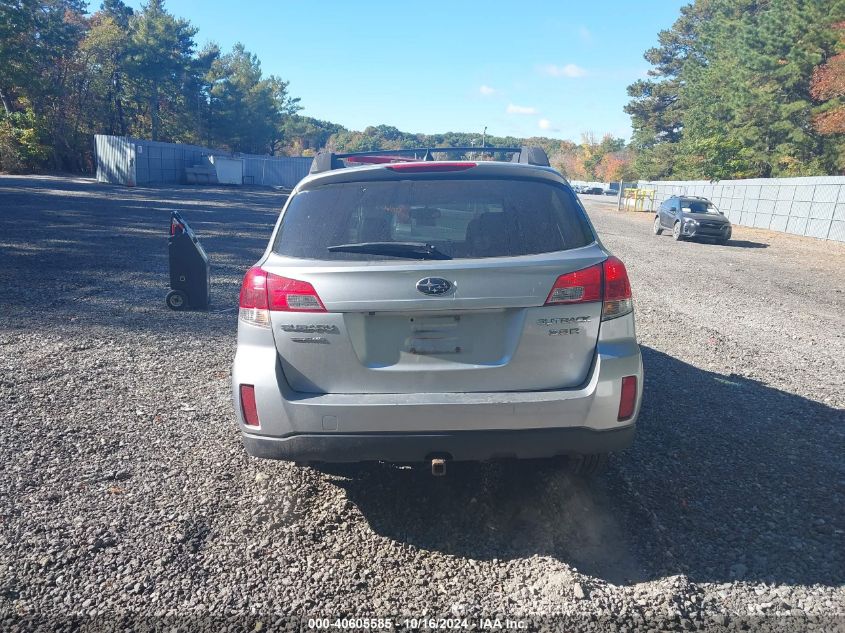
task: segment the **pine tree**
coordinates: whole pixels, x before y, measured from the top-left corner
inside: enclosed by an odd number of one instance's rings
[[[706,178],[815,174],[830,173],[837,169],[830,141],[813,129],[813,106],[810,86],[813,68],[835,51],[836,37],[832,25],[845,18],[844,0],[698,0],[682,10],[682,16],[670,30],[660,34],[661,46],[646,53],[646,59],[654,65],[653,80],[637,82],[628,89],[633,99],[625,109],[632,117],[635,144],[640,153],[636,164],[643,176]]]
[[[145,121],[140,125],[136,124],[134,132],[139,135],[148,135],[154,140],[179,140],[180,130],[173,119],[180,109],[185,107],[184,96],[184,83],[191,69],[195,45],[193,38],[197,31],[188,21],[176,18],[165,10],[163,0],[151,0],[142,12],[130,18],[130,40],[127,60],[130,88],[134,98],[136,111]]]

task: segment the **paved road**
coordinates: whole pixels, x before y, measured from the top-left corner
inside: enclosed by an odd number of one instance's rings
[[[652,236],[649,216],[617,213],[610,205],[586,203],[603,240],[629,265],[646,370],[644,405],[635,446],[612,461],[609,473],[590,483],[571,479],[549,465],[511,464],[470,467],[442,479],[375,467],[348,478],[245,457],[232,421],[228,381],[237,318],[233,310],[242,272],[262,252],[283,197],[269,190],[209,188],[124,189],[65,179],[0,177],[0,482],[0,629],[10,629],[26,614],[67,622],[68,614],[137,620],[169,617],[188,627],[218,630],[226,623],[270,626],[279,616],[398,615],[528,616],[551,613],[571,623],[602,629],[610,616],[634,629],[689,627],[719,622],[801,629],[808,617],[845,617],[845,466],[843,460],[845,345],[845,250],[842,246],[738,227],[729,246],[680,242]],[[167,268],[165,236],[170,208],[179,208],[197,230],[214,262],[213,313],[172,313],[163,306]]]

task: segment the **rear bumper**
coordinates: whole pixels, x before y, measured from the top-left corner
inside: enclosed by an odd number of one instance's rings
[[[512,458],[526,459],[555,457],[561,455],[588,454],[618,451],[628,447],[633,440],[635,425],[629,424],[623,427],[601,431],[583,428],[530,429],[515,431],[459,431],[447,433],[333,434],[296,435],[284,438],[273,438],[244,433],[243,440],[247,452],[254,457],[286,460],[300,462],[333,462],[385,461],[399,463],[415,463],[441,457],[459,461],[482,461]]]
[[[419,461],[440,453],[456,460],[485,460],[500,457],[545,457],[566,454],[585,454],[618,450],[630,443],[642,399],[643,371],[641,354],[635,338],[632,314],[603,323],[594,361],[585,383],[575,388],[545,391],[510,391],[425,393],[311,394],[293,391],[288,384],[271,337],[259,331],[251,341],[252,332],[242,325],[232,374],[235,411],[247,450],[254,456],[299,461]],[[632,418],[618,422],[622,377],[637,376],[637,403]],[[254,385],[260,427],[246,425],[242,417],[239,390],[241,384]]]

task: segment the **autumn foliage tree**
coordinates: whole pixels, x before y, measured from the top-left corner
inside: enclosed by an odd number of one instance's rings
[[[629,181],[635,179],[635,172],[633,171],[632,156],[630,150],[623,150],[605,154],[599,161],[594,170],[599,181],[610,182]]]
[[[845,50],[828,59],[824,64],[817,66],[813,73],[811,85],[811,93],[814,99],[823,103],[821,110],[813,119],[814,126],[819,133],[826,135],[845,133]],[[840,46],[845,47],[845,22],[839,22],[834,27],[840,35]]]
[[[581,144],[568,143],[550,155],[550,164],[571,180],[613,182],[637,179],[633,167],[633,150],[625,144],[624,139],[614,137],[608,133],[599,140],[593,132],[582,133]]]
[[[628,90],[631,100],[625,110],[631,115],[639,175],[646,178],[699,179],[819,175],[841,172],[845,167],[843,140],[835,134],[843,130],[843,69],[841,24],[845,18],[845,0],[694,0],[684,7],[675,25],[659,34],[659,45],[644,54],[653,67],[647,79],[636,82]]]

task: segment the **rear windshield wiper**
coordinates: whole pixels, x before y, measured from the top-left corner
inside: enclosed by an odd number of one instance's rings
[[[327,250],[331,252],[339,252],[360,253],[424,259],[448,260],[453,258],[430,244],[419,242],[362,242],[358,243],[342,244],[329,246]]]

